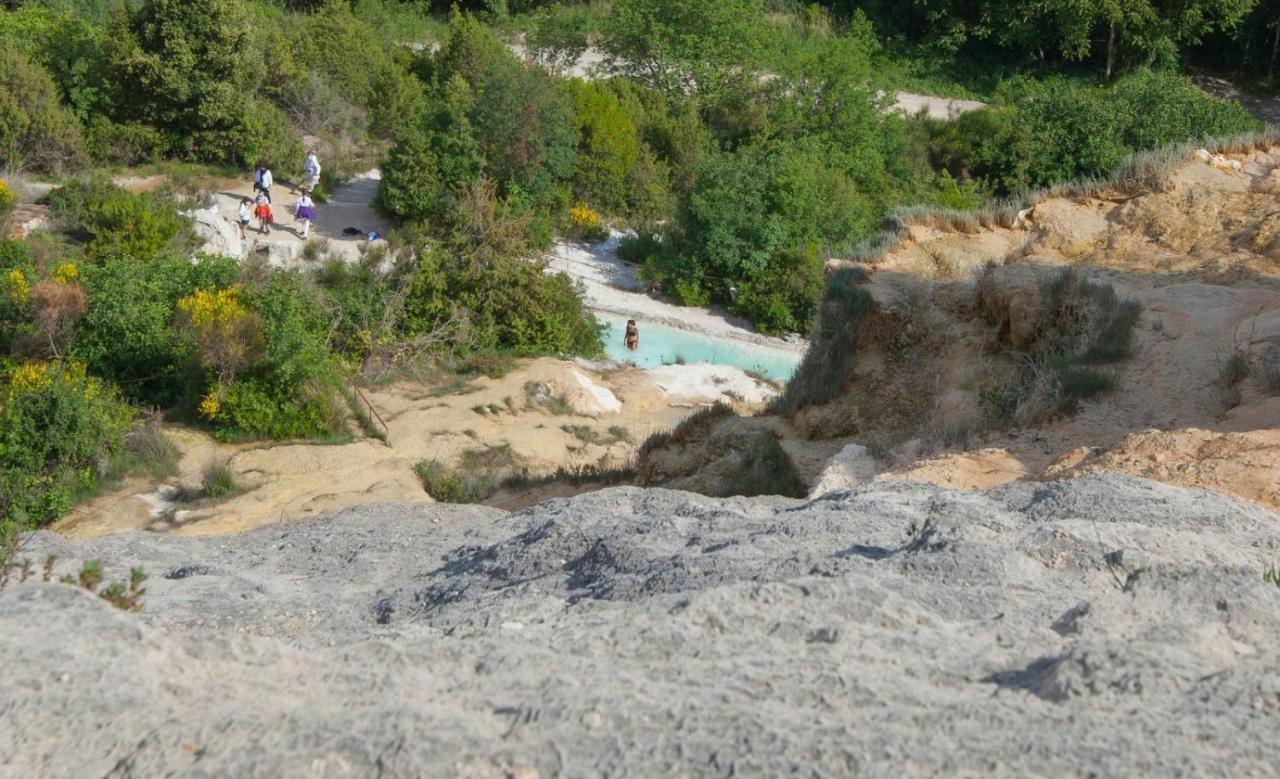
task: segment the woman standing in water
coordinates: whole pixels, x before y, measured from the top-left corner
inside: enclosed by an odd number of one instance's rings
[[[637,351],[639,344],[639,334],[638,327],[635,320],[628,320],[625,333],[624,340],[625,346],[631,351]]]

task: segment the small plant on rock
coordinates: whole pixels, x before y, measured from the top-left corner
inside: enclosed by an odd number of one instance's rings
[[[129,582],[114,581],[102,586],[104,575],[101,562],[97,560],[85,560],[76,578],[68,575],[59,579],[62,583],[79,587],[102,598],[117,608],[126,611],[142,611],[141,597],[146,593],[142,586],[147,577],[143,567],[132,567]],[[48,561],[45,566],[46,580],[51,570],[52,562]]]

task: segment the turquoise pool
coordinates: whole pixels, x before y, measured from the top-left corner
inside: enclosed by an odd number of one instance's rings
[[[621,362],[630,362],[642,368],[653,368],[683,360],[687,363],[705,363],[727,365],[758,372],[775,380],[786,381],[793,375],[802,357],[800,353],[756,345],[731,339],[718,338],[648,322],[640,322],[640,346],[637,352],[628,351],[623,341],[626,319],[612,315],[597,313],[596,317],[609,328],[605,335],[607,356],[611,359]]]

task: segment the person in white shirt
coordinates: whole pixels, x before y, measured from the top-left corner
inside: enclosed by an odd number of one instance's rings
[[[252,202],[249,198],[245,197],[240,202],[238,214],[238,220],[241,238],[243,240],[247,237],[246,232],[252,216],[252,210],[251,208]]]
[[[320,182],[321,174],[321,166],[318,160],[317,153],[313,150],[309,150],[304,161],[303,170],[307,180],[304,190],[306,192],[314,191]]]
[[[264,163],[260,163],[255,174],[254,190],[263,194],[266,198],[269,204],[271,201],[271,197],[270,190],[273,184],[273,177],[271,171]]]
[[[316,213],[314,209],[314,203],[312,199],[309,195],[309,190],[304,189],[296,203],[295,212],[296,219],[302,223],[302,237],[304,240],[308,237],[310,224],[316,219]]]

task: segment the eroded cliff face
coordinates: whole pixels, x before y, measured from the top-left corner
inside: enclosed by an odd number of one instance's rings
[[[833,401],[756,420],[735,420],[724,424],[765,426],[777,432],[810,482],[817,483],[829,458],[848,444],[865,445],[881,479],[911,478],[951,486],[981,488],[1017,479],[1055,478],[1083,472],[1116,471],[1221,491],[1276,507],[1280,491],[1280,147],[1190,156],[1154,187],[1097,189],[1087,195],[1048,197],[1003,225],[925,219],[909,227],[893,249],[864,267],[865,275],[854,283],[874,300],[858,339],[852,378]],[[1070,404],[1008,404],[1011,386],[1054,381],[1033,358],[1045,336],[1075,310],[1046,299],[1047,291],[1064,272],[1142,305],[1125,359],[1095,367],[1115,388]],[[686,442],[683,457],[696,460],[696,442]]]

